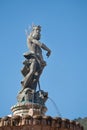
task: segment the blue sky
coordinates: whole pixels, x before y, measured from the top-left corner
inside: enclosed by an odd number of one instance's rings
[[[74,119],[75,118],[82,117],[82,118],[87,116],[87,1],[85,0],[43,0],[45,1],[37,0],[38,1],[32,0],[0,0],[0,61],[1,59],[0,66],[0,90],[1,88],[0,95],[0,115],[1,117],[12,113],[10,109],[12,105],[16,104],[17,100],[16,97],[18,92],[21,88],[20,82],[23,78],[20,71],[23,66],[22,63],[24,59],[23,54],[24,52],[29,51],[26,44],[26,40],[25,29],[32,25],[32,23],[42,26],[42,33],[41,42],[45,43],[52,51],[51,57],[46,58],[44,51],[44,58],[47,63],[47,65],[42,74],[40,80],[41,88],[49,93],[49,97],[57,104],[58,110],[56,110],[55,106],[49,99],[46,104],[48,108],[47,115],[58,116],[61,112],[61,116],[64,118]]]

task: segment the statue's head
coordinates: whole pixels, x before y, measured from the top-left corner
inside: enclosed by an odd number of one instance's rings
[[[35,39],[40,40],[41,34],[40,35],[41,30],[41,26],[37,25],[39,26],[34,25],[32,28],[32,32],[31,36]]]

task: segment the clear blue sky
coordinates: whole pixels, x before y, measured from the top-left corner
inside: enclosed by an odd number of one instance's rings
[[[20,82],[23,78],[20,71],[23,66],[22,61],[24,60],[23,53],[29,50],[28,49],[26,43],[25,29],[33,23],[37,25],[42,25],[42,33],[41,42],[45,43],[52,51],[52,55],[48,58],[44,55],[44,57],[47,62],[47,67],[45,68],[40,80],[41,88],[49,92],[49,97],[54,100],[59,110],[59,113],[61,113],[62,117],[72,119],[80,117],[87,117],[87,0],[43,0],[45,1],[37,0],[38,1],[32,0],[0,0],[0,115],[1,117],[6,115],[11,114],[10,107],[17,103],[16,97],[18,92],[21,88]],[[50,100],[48,100],[46,104],[48,108],[47,115],[57,116],[59,114]]]

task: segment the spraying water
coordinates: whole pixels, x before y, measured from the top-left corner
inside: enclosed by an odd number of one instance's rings
[[[53,100],[53,98],[52,100],[49,96],[48,99],[52,102],[54,107],[55,107],[57,114],[59,117],[63,117],[62,116],[59,110],[57,105],[56,104]]]

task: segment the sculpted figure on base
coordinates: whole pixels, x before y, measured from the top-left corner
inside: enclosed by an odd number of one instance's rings
[[[39,79],[41,74],[43,70],[46,65],[46,63],[43,58],[42,51],[42,49],[46,51],[47,51],[46,56],[49,57],[51,53],[51,50],[44,44],[39,41],[40,39],[41,33],[40,35],[41,30],[41,26],[33,26],[30,35],[27,36],[27,41],[28,47],[30,51],[30,52],[25,53],[24,56],[27,59],[23,62],[24,66],[23,69],[21,71],[24,77],[24,78],[21,82],[21,83],[23,87],[23,91],[26,88],[33,89],[31,90],[36,90],[37,84],[38,83],[39,85]]]

